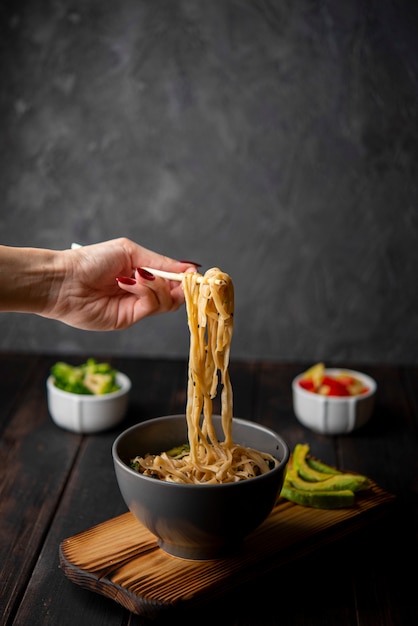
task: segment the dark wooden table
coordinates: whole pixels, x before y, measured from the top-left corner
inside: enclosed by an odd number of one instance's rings
[[[191,624],[269,625],[408,626],[418,623],[417,569],[418,471],[418,367],[356,366],[374,377],[378,384],[376,408],[371,422],[363,429],[345,437],[328,437],[317,435],[303,428],[294,418],[291,399],[291,379],[311,363],[277,364],[258,362],[231,362],[230,370],[234,392],[235,415],[260,422],[280,432],[292,447],[298,442],[308,442],[316,456],[329,463],[368,475],[381,487],[397,496],[395,504],[383,518],[327,546],[316,549],[276,570],[247,583],[200,607],[185,610],[182,616]],[[59,563],[59,545],[64,539],[127,511],[116,485],[111,454],[111,443],[122,429],[144,419],[185,411],[187,363],[183,361],[101,357],[131,377],[133,386],[129,409],[125,422],[116,430],[93,436],[82,436],[61,430],[52,423],[47,408],[45,383],[50,367],[59,357],[2,353],[0,359],[0,624],[5,625],[99,626],[149,624],[149,619],[132,614],[114,601],[75,584],[64,575]],[[173,624],[172,617],[166,612],[154,624]]]

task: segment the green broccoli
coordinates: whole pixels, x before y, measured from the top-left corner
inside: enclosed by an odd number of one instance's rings
[[[54,384],[61,389],[73,393],[89,395],[96,395],[109,393],[117,390],[121,387],[116,383],[116,370],[111,367],[108,363],[98,363],[94,358],[89,358],[86,362],[78,366],[74,366],[60,361],[54,364],[51,369],[51,374],[54,378]]]

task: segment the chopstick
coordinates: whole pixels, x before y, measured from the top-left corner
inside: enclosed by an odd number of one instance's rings
[[[169,280],[173,280],[181,282],[185,273],[177,273],[160,270],[148,267],[141,267],[145,270],[156,276],[164,278]],[[74,241],[71,245],[71,249],[77,249],[83,247],[79,244]],[[223,283],[223,281],[216,279],[215,284],[219,285]],[[197,282],[201,282],[202,277],[197,278]]]
[[[142,266],[142,270],[143,269],[156,276],[164,278],[181,282],[183,278],[184,274],[185,273],[178,273],[170,272]]]
[[[148,267],[141,267],[145,270],[156,276],[164,278],[181,282],[183,278],[185,273],[175,273],[156,269]],[[213,282],[217,285],[221,285],[225,281],[217,279]],[[197,279],[198,283],[202,282],[203,277],[199,276]]]

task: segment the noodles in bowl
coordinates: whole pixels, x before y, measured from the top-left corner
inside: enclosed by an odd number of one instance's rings
[[[232,389],[228,369],[233,323],[233,287],[229,276],[214,268],[203,276],[193,273],[184,275],[183,283],[191,339],[189,359],[186,414],[162,417],[144,421],[122,433],[115,441],[112,450],[117,479],[123,497],[131,512],[157,537],[160,547],[174,556],[191,559],[218,558],[230,553],[240,545],[244,537],[260,525],[272,510],[282,487],[289,455],[288,445],[277,433],[258,424],[233,417]],[[213,401],[221,386],[221,415],[213,415]],[[187,448],[174,455],[171,449],[187,443]]]
[[[132,467],[145,475],[174,482],[207,484],[233,482],[261,475],[277,466],[278,460],[269,454],[235,444],[232,437],[233,395],[228,369],[233,326],[234,302],[234,288],[229,275],[216,268],[211,268],[203,277],[197,273],[185,273],[183,282],[190,335],[187,406],[186,411],[188,431],[188,453],[173,455],[164,450],[161,454],[148,454],[144,457],[136,456],[132,461]],[[222,388],[222,417],[223,441],[219,440],[214,428],[212,418],[212,402],[217,393],[220,384]]]

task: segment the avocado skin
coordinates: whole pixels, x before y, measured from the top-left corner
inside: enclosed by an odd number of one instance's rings
[[[285,482],[281,495],[285,498],[297,504],[304,506],[321,509],[336,509],[345,508],[353,506],[355,500],[355,496],[353,492],[349,490],[333,491],[320,491],[312,492],[299,490],[292,487],[289,483]]]
[[[349,490],[353,492],[359,491],[368,487],[368,479],[360,475],[348,474],[332,475],[324,480],[315,482],[312,482],[305,480],[300,476],[295,468],[294,468],[287,472],[286,480],[287,480],[291,483],[293,487],[303,491],[319,492],[322,491],[334,491]]]
[[[306,462],[309,467],[320,472],[331,474],[341,474],[342,472],[335,468],[326,464],[312,456],[306,456]]]
[[[322,463],[323,469],[316,469],[307,463],[307,459],[309,451],[309,447],[308,444],[297,444],[294,449],[293,456],[293,466],[297,471],[301,478],[307,481],[316,482],[325,480],[337,472],[330,472],[325,464]]]
[[[349,507],[354,504],[356,492],[369,488],[370,484],[368,478],[359,474],[345,473],[335,469],[308,455],[310,447],[306,444],[297,444],[292,454],[281,493],[281,496],[297,504],[314,508],[331,509]]]

